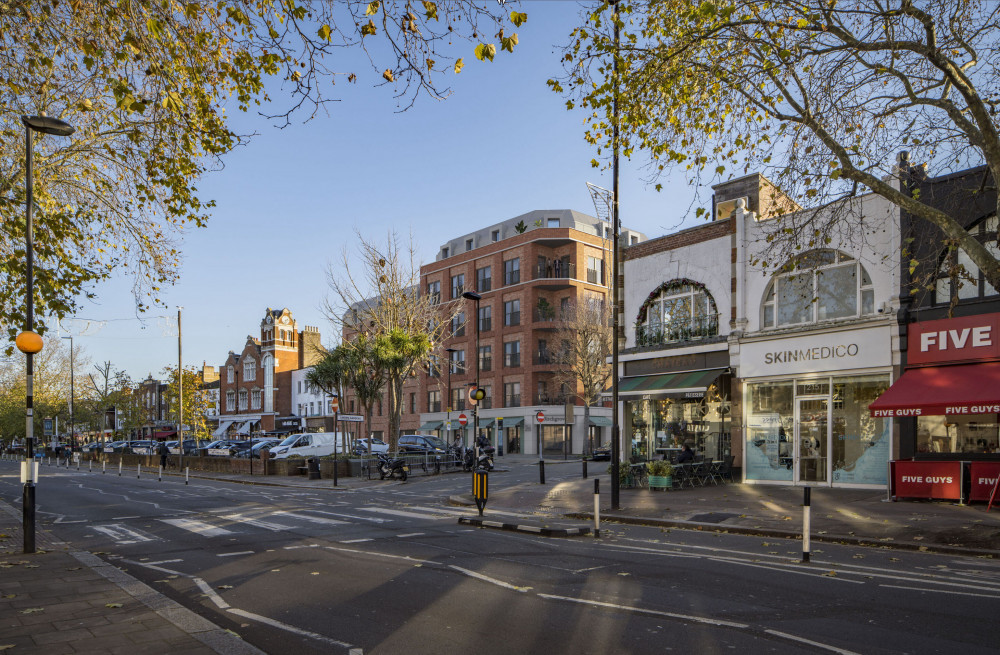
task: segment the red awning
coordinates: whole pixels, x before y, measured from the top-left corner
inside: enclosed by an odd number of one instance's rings
[[[153,435],[155,439],[156,438],[164,438],[169,437],[176,436],[176,431],[155,431]]]
[[[993,414],[1000,413],[1000,362],[981,363],[909,369],[869,407],[872,417],[880,417],[934,415]]]

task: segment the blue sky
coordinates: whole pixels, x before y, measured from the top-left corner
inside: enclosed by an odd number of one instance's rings
[[[513,55],[499,52],[493,63],[476,61],[468,45],[463,72],[450,78],[454,93],[444,102],[421,97],[413,108],[399,114],[391,87],[372,87],[380,78],[359,62],[357,84],[338,83],[330,95],[341,98],[313,120],[279,130],[263,119],[241,116],[239,126],[261,134],[225,159],[225,169],[207,175],[198,186],[202,197],[218,202],[208,228],[187,233],[182,244],[184,258],[180,281],[164,295],[165,309],[154,309],[146,321],[136,320],[130,280],[119,278],[97,287],[98,299],[79,310],[78,319],[64,323],[78,336],[74,343],[95,363],[107,361],[138,379],[177,363],[176,306],[183,306],[183,356],[185,364],[221,365],[229,350],[241,350],[247,335],[259,336],[259,324],[267,307],[291,309],[300,324],[319,326],[326,344],[333,340],[333,330],[319,309],[329,292],[325,274],[328,262],[339,262],[343,248],[355,241],[355,227],[371,239],[382,240],[391,229],[413,238],[425,263],[432,260],[440,245],[451,238],[534,209],[570,208],[594,215],[586,181],[611,188],[611,172],[590,167],[596,153],[583,139],[583,113],[565,109],[565,99],[550,91],[544,82],[560,72],[558,49],[578,22],[579,3],[554,0],[521,3],[529,21],[518,30],[520,42]],[[623,225],[654,237],[699,223],[691,208],[697,191],[680,176],[666,180],[661,193],[645,183],[644,157],[622,164],[620,209]],[[709,202],[711,190],[702,188],[700,203]]]

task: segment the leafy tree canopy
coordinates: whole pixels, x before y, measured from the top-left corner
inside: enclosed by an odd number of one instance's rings
[[[201,198],[195,182],[245,138],[231,130],[227,110],[249,111],[268,102],[267,80],[279,80],[290,99],[281,103],[279,122],[289,120],[296,109],[314,113],[328,99],[335,81],[355,82],[363,72],[337,70],[337,54],[345,49],[363,50],[375,71],[375,83],[390,85],[405,109],[421,94],[440,99],[448,95],[447,79],[463,70],[463,55],[492,60],[498,49],[512,51],[518,40],[515,30],[528,16],[494,3],[452,2],[359,2],[355,0],[217,0],[210,2],[175,0],[0,0],[0,219],[0,318],[11,335],[24,323],[24,224],[25,138],[21,115],[48,115],[64,120],[77,128],[72,137],[36,136],[36,305],[39,316],[66,316],[92,291],[94,283],[116,272],[131,275],[139,310],[157,301],[161,289],[176,280],[183,230],[206,225],[214,202]]]

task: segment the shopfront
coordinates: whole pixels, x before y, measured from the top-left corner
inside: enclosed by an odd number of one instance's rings
[[[890,326],[830,331],[741,342],[738,367],[743,391],[744,477],[747,483],[772,483],[832,486],[886,486],[891,448],[890,420],[871,415],[867,407],[889,386],[892,360]]]
[[[625,453],[638,460],[659,459],[677,453],[686,445],[709,459],[724,459],[730,452],[731,403],[730,398],[731,378],[728,367],[728,349],[679,356],[654,358],[625,362],[625,375],[619,382],[619,396],[624,400],[622,417]]]
[[[1000,460],[1000,313],[910,323],[907,337],[907,369],[899,379],[870,406],[871,416],[901,418],[901,439],[907,440],[915,460]]]

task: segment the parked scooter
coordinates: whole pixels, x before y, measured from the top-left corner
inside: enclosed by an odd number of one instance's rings
[[[474,449],[468,449],[463,463],[463,468],[465,471],[480,470],[492,471],[494,467],[494,463],[493,456],[496,449],[492,446],[481,446],[479,449],[479,455],[477,460]]]
[[[379,474],[381,479],[393,479],[397,477],[402,481],[406,481],[409,471],[409,467],[403,459],[399,458],[391,458],[385,453],[377,453]]]

